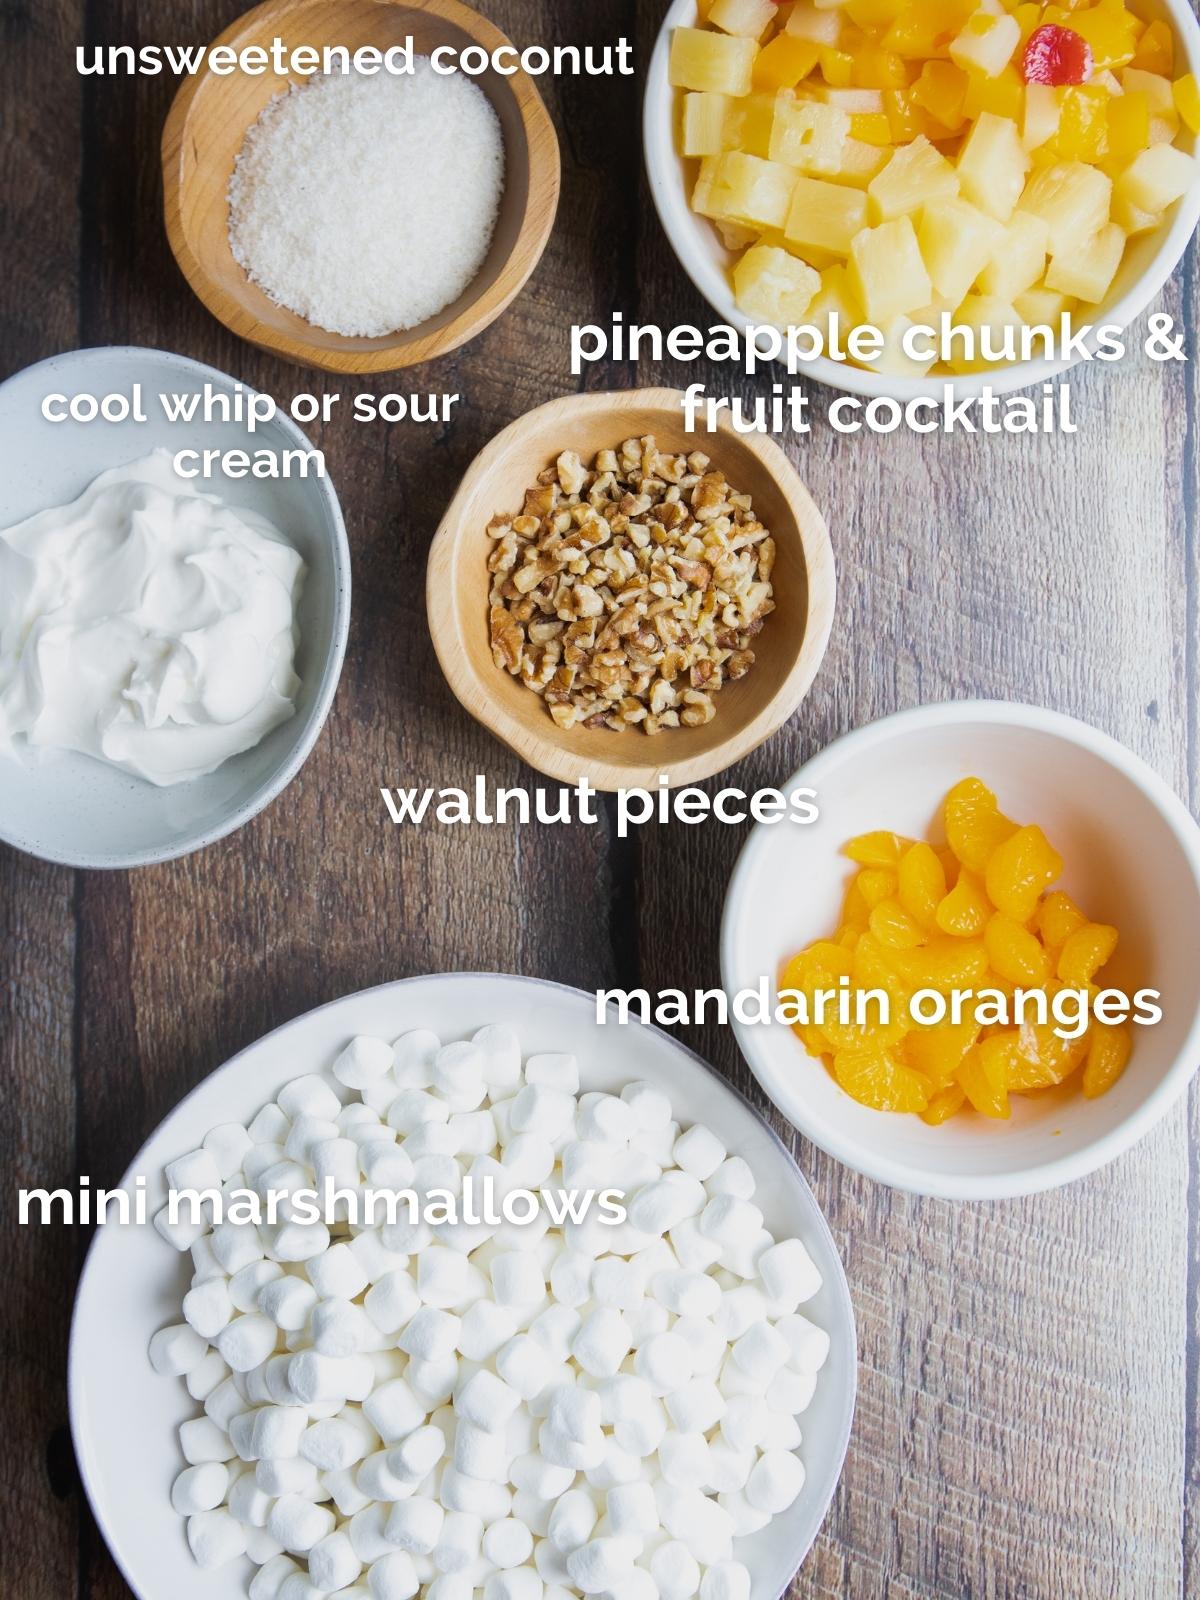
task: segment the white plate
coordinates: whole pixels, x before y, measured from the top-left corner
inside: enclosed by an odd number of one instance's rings
[[[801,1237],[821,1271],[825,1286],[803,1310],[831,1334],[832,1348],[812,1403],[801,1419],[807,1482],[796,1505],[760,1534],[740,1542],[738,1553],[754,1575],[753,1600],[777,1600],[815,1539],[840,1475],[853,1411],[856,1377],[855,1325],[845,1275],[820,1209],[787,1150],[751,1106],[699,1058],[658,1030],[637,1024],[601,1030],[594,1021],[595,997],[559,985],[518,977],[450,973],[390,984],[325,1005],[266,1036],[209,1077],[169,1116],[139,1153],[122,1184],[130,1190],[139,1174],[147,1177],[152,1211],[164,1200],[164,1163],[195,1147],[210,1128],[226,1120],[247,1121],[293,1077],[326,1067],[349,1037],[361,1033],[392,1037],[412,1027],[431,1027],[447,1040],[466,1036],[486,1022],[508,1022],[518,1030],[524,1051],[567,1050],[578,1055],[584,1089],[615,1089],[636,1078],[651,1081],[668,1093],[681,1123],[704,1121],[754,1169],[767,1225],[776,1235]],[[189,1267],[148,1225],[99,1229],[86,1260],[72,1326],[69,1379],[72,1430],[83,1481],[101,1529],[121,1570],[140,1600],[245,1600],[249,1562],[208,1574],[195,1567],[185,1544],[184,1525],[169,1505],[170,1485],[182,1466],[176,1435],[177,1425],[198,1412],[181,1381],[155,1375],[145,1354],[153,1332],[178,1318]]]
[[[91,868],[124,868],[172,859],[207,845],[239,828],[277,796],[300,770],[325,721],[340,674],[349,622],[350,558],[340,507],[330,479],[230,480],[222,477],[196,480],[196,487],[269,517],[302,554],[309,568],[297,613],[299,640],[296,665],[301,682],[294,716],[259,743],[204,778],[162,788],[81,754],[24,752],[16,761],[0,753],[0,838],[32,854],[66,865]],[[0,527],[6,527],[44,509],[70,502],[102,471],[137,460],[157,448],[297,450],[310,447],[300,430],[283,414],[252,432],[240,422],[169,423],[158,404],[159,391],[191,394],[210,384],[221,394],[233,394],[237,380],[188,358],[150,349],[109,347],[67,352],[26,369],[0,386],[0,455],[9,467],[0,480]],[[133,383],[141,383],[148,419],[145,423],[49,423],[40,414],[45,395],[129,393]]]

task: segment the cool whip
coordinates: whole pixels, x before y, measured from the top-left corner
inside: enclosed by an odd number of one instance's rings
[[[175,475],[169,452],[163,450],[100,475],[74,503],[48,509],[0,533],[0,751],[12,756],[27,746],[81,752],[164,787],[208,774],[234,755],[251,748],[295,712],[296,606],[306,570],[301,556],[266,518],[190,488]]]

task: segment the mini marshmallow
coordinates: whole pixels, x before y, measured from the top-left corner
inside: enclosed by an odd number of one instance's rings
[[[676,1316],[712,1317],[722,1301],[722,1292],[713,1278],[704,1272],[679,1270],[656,1273],[652,1281],[651,1290],[655,1298]]]
[[[355,1465],[344,1469],[324,1472],[321,1477],[324,1488],[328,1493],[342,1518],[350,1518],[370,1504],[370,1499],[358,1486]]]
[[[186,1377],[186,1387],[191,1398],[197,1402],[204,1403],[220,1384],[230,1376],[230,1370],[216,1350],[210,1350],[198,1364],[191,1368]]]
[[[397,1470],[401,1464],[397,1461],[393,1450],[383,1450],[369,1455],[358,1467],[355,1478],[355,1483],[358,1490],[372,1501],[392,1503],[405,1498],[415,1490],[415,1480],[408,1473]],[[373,1558],[360,1550],[359,1554],[365,1563]]]
[[[392,1271],[403,1269],[407,1263],[407,1258],[389,1250],[384,1245],[380,1230],[374,1226],[363,1229],[348,1242],[347,1247],[359,1262],[372,1287]]]
[[[812,1373],[800,1373],[786,1368],[776,1373],[765,1391],[768,1408],[778,1415],[794,1416],[805,1411],[812,1400],[816,1387],[816,1375]]]
[[[398,1378],[377,1386],[363,1402],[364,1415],[386,1445],[394,1444],[423,1424],[427,1413],[424,1404],[414,1393],[405,1378]]]
[[[691,1271],[704,1272],[719,1261],[722,1251],[721,1246],[701,1233],[696,1217],[687,1217],[669,1231],[668,1237],[681,1268]]]
[[[540,1303],[545,1297],[545,1280],[537,1260],[530,1252],[510,1251],[495,1255],[489,1267],[495,1303],[510,1308],[522,1308]]]
[[[184,1517],[215,1509],[223,1503],[228,1488],[230,1474],[226,1465],[218,1462],[207,1462],[185,1469],[175,1480],[171,1492],[172,1505],[178,1514]]]
[[[510,1125],[514,1133],[534,1133],[552,1142],[568,1127],[576,1115],[576,1102],[573,1095],[561,1089],[533,1082],[520,1090],[514,1100],[510,1115]]]
[[[420,1307],[423,1300],[410,1274],[401,1268],[383,1275],[367,1292],[363,1304],[365,1312],[380,1333],[387,1335],[395,1334],[408,1323]]]
[[[277,1261],[289,1263],[306,1262],[329,1248],[330,1238],[328,1227],[321,1221],[310,1223],[290,1221],[280,1226],[274,1234],[269,1252]]]
[[[461,1302],[466,1294],[468,1283],[468,1262],[459,1252],[441,1246],[431,1245],[419,1253],[417,1270],[417,1289],[422,1302],[447,1310]]]
[[[614,1375],[620,1368],[632,1346],[628,1325],[620,1312],[609,1307],[599,1306],[583,1319],[572,1346],[572,1354],[580,1366],[593,1377],[602,1378]]]
[[[731,1358],[742,1371],[764,1390],[788,1358],[789,1348],[786,1341],[769,1322],[763,1321],[754,1324],[741,1335],[731,1347]]]
[[[294,1079],[279,1092],[277,1104],[284,1115],[294,1121],[303,1115],[328,1121],[336,1118],[341,1108],[341,1100],[321,1077],[309,1074]]]
[[[448,1311],[431,1306],[423,1306],[411,1318],[397,1341],[398,1347],[406,1353],[421,1360],[443,1360],[455,1353],[461,1329],[461,1319]]]
[[[478,1519],[481,1527],[507,1515],[512,1507],[512,1495],[504,1484],[469,1476],[450,1464],[444,1467],[441,1474],[439,1492],[441,1503],[446,1511],[465,1513]]]
[[[271,1144],[283,1144],[290,1126],[290,1119],[278,1104],[269,1104],[261,1109],[247,1127],[247,1133],[254,1145]],[[243,1160],[243,1172],[246,1166]]]
[[[771,1419],[765,1400],[759,1395],[752,1394],[730,1398],[720,1422],[721,1435],[732,1448],[739,1451],[754,1450],[761,1444],[769,1428]]]
[[[707,1484],[710,1472],[709,1445],[704,1435],[697,1433],[683,1433],[670,1428],[659,1443],[658,1454],[662,1477],[667,1483],[679,1488],[698,1488]]]
[[[268,1530],[284,1549],[294,1554],[306,1554],[315,1545],[335,1530],[335,1516],[329,1509],[296,1495],[286,1495],[275,1501],[268,1519]]]
[[[557,1363],[567,1360],[574,1340],[583,1321],[578,1311],[569,1306],[552,1304],[539,1314],[529,1325],[529,1335],[541,1345],[551,1360]]]
[[[517,1319],[513,1311],[487,1299],[481,1299],[474,1302],[462,1316],[458,1344],[459,1351],[466,1359],[479,1362],[488,1361],[516,1333]]]
[[[562,1554],[567,1555],[583,1546],[591,1537],[599,1517],[599,1509],[593,1495],[584,1489],[573,1489],[561,1496],[557,1501],[551,1514],[548,1529],[548,1538],[553,1547]]]
[[[188,1420],[180,1425],[178,1432],[182,1453],[189,1465],[195,1466],[213,1462],[229,1462],[238,1453],[228,1434],[209,1416]]]
[[[245,1529],[227,1510],[215,1509],[197,1513],[189,1517],[187,1523],[187,1537],[193,1558],[200,1567],[211,1570],[225,1565],[244,1554],[246,1547]]]
[[[628,1205],[628,1219],[632,1226],[654,1237],[660,1237],[687,1218],[698,1216],[707,1209],[705,1191],[699,1181],[682,1174],[666,1176],[640,1190]]]
[[[363,1401],[370,1394],[374,1384],[374,1372],[370,1361],[362,1357],[341,1358],[324,1355],[314,1350],[301,1350],[291,1358],[288,1375],[290,1385],[299,1402],[306,1406],[329,1401]]]
[[[243,1266],[232,1275],[228,1285],[230,1299],[235,1310],[245,1313],[261,1311],[260,1296],[266,1286],[284,1276],[284,1269],[277,1263],[261,1259]]]
[[[187,1208],[181,1208],[177,1217],[172,1221],[168,1207],[164,1206],[153,1216],[153,1225],[166,1242],[181,1253],[189,1251],[207,1230],[208,1224],[203,1215],[192,1221]]]
[[[150,1341],[149,1358],[153,1369],[161,1375],[179,1377],[192,1373],[208,1356],[208,1341],[187,1323],[175,1325],[159,1330]]]
[[[373,1600],[411,1600],[419,1592],[420,1584],[411,1558],[406,1552],[396,1551],[382,1557],[371,1566],[368,1575],[368,1587]]]
[[[551,1087],[574,1096],[579,1094],[580,1083],[577,1058],[569,1053],[543,1053],[530,1056],[525,1064],[525,1075],[527,1083]]]
[[[805,1468],[797,1455],[783,1451],[769,1451],[762,1455],[751,1474],[745,1490],[747,1500],[757,1509],[773,1516],[780,1514],[792,1505],[802,1489],[805,1479]]]
[[[676,1429],[683,1433],[694,1432],[708,1434],[724,1416],[728,1402],[715,1383],[697,1378],[665,1396],[665,1406]]]
[[[412,1555],[429,1556],[437,1547],[446,1513],[437,1500],[419,1494],[393,1504],[386,1528],[386,1538],[400,1550]]]
[[[454,1468],[469,1477],[492,1482],[504,1482],[508,1474],[509,1459],[504,1435],[500,1433],[489,1433],[471,1423],[460,1421],[456,1430],[453,1454]]]
[[[168,1190],[177,1192],[192,1191],[220,1190],[223,1180],[223,1176],[214,1157],[208,1150],[200,1149],[191,1152],[167,1164],[165,1168],[165,1177]]]
[[[722,1246],[724,1252],[744,1247],[758,1237],[763,1225],[762,1213],[752,1202],[729,1193],[722,1193],[709,1200],[698,1219],[701,1234]]]
[[[733,1156],[726,1159],[704,1183],[709,1196],[728,1195],[748,1200],[752,1198],[756,1190],[756,1182],[751,1168],[741,1157]]]
[[[587,1142],[625,1144],[638,1126],[634,1110],[624,1099],[605,1094],[584,1095],[579,1103],[577,1126],[579,1138]]]
[[[565,1306],[574,1307],[583,1306],[590,1296],[590,1281],[594,1263],[592,1258],[571,1250],[563,1250],[556,1258],[551,1269],[550,1282],[552,1292],[556,1301]]]
[[[332,1066],[332,1075],[349,1088],[359,1089],[388,1073],[393,1066],[394,1052],[392,1047],[381,1039],[359,1036],[352,1039],[338,1055]]]
[[[545,1591],[542,1578],[533,1568],[519,1567],[494,1573],[487,1578],[483,1591],[483,1600],[544,1600]]]
[[[300,1568],[290,1557],[280,1554],[267,1561],[254,1576],[248,1591],[249,1600],[278,1600],[281,1587],[285,1580],[300,1573]]]
[[[479,1557],[484,1525],[479,1517],[466,1512],[451,1512],[446,1515],[438,1542],[432,1554],[433,1565],[441,1573],[458,1573],[472,1565]]]
[[[453,1393],[459,1380],[459,1363],[453,1355],[436,1361],[428,1361],[417,1358],[410,1359],[405,1376],[414,1394],[432,1410],[447,1401]]]
[[[265,1529],[274,1499],[260,1488],[253,1473],[247,1472],[238,1478],[228,1491],[228,1510],[244,1528]]]
[[[825,1330],[815,1325],[802,1315],[797,1313],[782,1317],[776,1324],[777,1329],[787,1342],[789,1349],[789,1363],[796,1371],[816,1374],[823,1367],[828,1356],[830,1347],[830,1336]]]
[[[368,1566],[390,1552],[395,1548],[384,1534],[390,1511],[390,1506],[373,1503],[351,1516],[346,1530],[355,1554],[364,1566]]]
[[[462,1388],[456,1397],[456,1409],[460,1418],[490,1432],[496,1432],[502,1429],[521,1403],[519,1394],[495,1374],[484,1369],[475,1373]]]
[[[765,1298],[757,1288],[749,1283],[724,1291],[721,1304],[711,1319],[726,1341],[735,1342],[755,1324],[766,1320],[767,1306]]]
[[[427,1123],[447,1123],[449,1118],[449,1109],[445,1101],[422,1089],[407,1089],[398,1094],[389,1107],[387,1117],[388,1125],[402,1135],[410,1135]]]
[[[606,1514],[611,1534],[615,1537],[629,1537],[645,1540],[657,1531],[660,1525],[653,1486],[649,1482],[639,1481],[617,1486],[608,1491],[606,1499]]]
[[[774,1244],[763,1252],[757,1260],[757,1270],[768,1299],[787,1313],[794,1312],[797,1306],[812,1298],[822,1286],[821,1275],[805,1245],[799,1239],[787,1239]]]
[[[710,1493],[735,1492],[743,1490],[756,1463],[756,1454],[753,1450],[738,1451],[722,1440],[718,1440],[709,1444],[709,1472],[705,1487]]]
[[[486,1529],[482,1541],[482,1555],[497,1568],[505,1569],[520,1567],[529,1561],[533,1551],[533,1538],[528,1527],[513,1518],[506,1518],[495,1522]]]
[[[597,1538],[578,1548],[567,1557],[567,1566],[573,1581],[585,1595],[595,1595],[611,1589],[620,1594],[622,1581],[630,1576],[639,1550],[638,1541],[630,1539]]]
[[[194,1287],[184,1296],[182,1307],[185,1321],[203,1340],[213,1341],[229,1323],[235,1313],[226,1278],[211,1278]]]
[[[674,1144],[673,1157],[676,1165],[703,1183],[711,1177],[726,1159],[726,1150],[720,1139],[708,1128],[697,1123],[680,1135]]]
[[[643,1082],[633,1082],[623,1087],[620,1097],[633,1114],[635,1126],[642,1129],[664,1128],[672,1122],[672,1115],[670,1102],[666,1095],[649,1083]]]
[[[700,1586],[700,1600],[750,1600],[751,1590],[751,1577],[747,1568],[737,1561],[727,1561],[711,1567],[705,1573]]]
[[[309,1323],[309,1329],[314,1347],[320,1354],[336,1357],[348,1357],[375,1348],[379,1342],[379,1331],[365,1309],[346,1299],[321,1300],[312,1310]]]
[[[693,1361],[690,1347],[684,1339],[672,1332],[667,1332],[648,1339],[638,1350],[634,1361],[635,1373],[647,1381],[656,1395],[661,1396],[673,1391],[689,1381],[693,1372]]]
[[[687,1546],[677,1540],[670,1540],[659,1547],[650,1558],[649,1570],[658,1587],[660,1600],[689,1600],[698,1593],[701,1579],[700,1568]]]
[[[308,1168],[312,1167],[315,1148],[326,1141],[335,1140],[339,1137],[338,1124],[332,1120],[303,1115],[293,1122],[284,1146],[286,1156],[292,1161]]]
[[[526,1401],[534,1399],[546,1385],[549,1365],[547,1350],[539,1341],[528,1335],[518,1335],[511,1340],[496,1354],[496,1367],[500,1377]]]
[[[556,1501],[572,1487],[576,1474],[572,1469],[550,1463],[538,1451],[529,1451],[513,1458],[510,1465],[510,1480],[518,1490],[545,1501]]]
[[[347,1408],[337,1416],[313,1422],[304,1432],[299,1440],[298,1453],[324,1473],[344,1470],[358,1463],[379,1446],[380,1438],[361,1412]]]
[[[509,1026],[494,1024],[480,1029],[473,1035],[472,1042],[480,1054],[482,1077],[492,1091],[516,1089],[521,1082],[521,1051],[518,1037]]]
[[[285,1332],[298,1332],[306,1326],[311,1312],[318,1300],[317,1292],[310,1283],[294,1274],[285,1274],[264,1286],[259,1295],[259,1311]]]
[[[322,1594],[304,1573],[296,1573],[286,1578],[279,1589],[279,1600],[326,1600]]]
[[[360,1262],[345,1242],[332,1245],[326,1252],[307,1263],[306,1269],[309,1280],[320,1297],[353,1300],[367,1288],[369,1280]]]
[[[439,1428],[431,1425],[424,1425],[410,1433],[394,1448],[389,1452],[389,1462],[398,1476],[414,1485],[419,1484],[432,1470],[445,1454],[446,1443],[445,1436]]]

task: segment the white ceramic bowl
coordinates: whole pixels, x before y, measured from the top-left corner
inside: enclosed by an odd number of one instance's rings
[[[835,930],[844,891],[855,869],[839,851],[848,838],[877,827],[925,837],[949,788],[965,776],[978,776],[996,792],[1003,812],[1042,827],[1066,861],[1062,884],[1091,917],[1118,926],[1122,942],[1104,980],[1127,991],[1147,987],[1162,991],[1163,1021],[1136,1029],[1133,1057],[1121,1080],[1101,1098],[1013,1096],[1011,1121],[997,1122],[965,1113],[936,1128],[913,1116],[874,1112],[851,1099],[785,1025],[735,1026],[741,1050],[766,1093],[806,1136],[838,1159],[870,1177],[913,1192],[967,1200],[1013,1196],[1061,1185],[1108,1162],[1146,1133],[1184,1092],[1200,1059],[1200,987],[1195,966],[1200,943],[1200,829],[1174,794],[1144,762],[1106,735],[1069,717],[1025,705],[971,701],[933,705],[891,716],[843,737],[801,768],[786,787],[815,789],[822,816],[814,826],[757,826],[740,856],[728,890],[721,937],[723,982],[729,992],[753,988],[764,974],[775,984],[783,963],[806,944]]]
[[[673,0],[664,20],[650,62],[644,101],[644,144],[651,192],[666,235],[693,283],[724,323],[744,330],[749,320],[736,304],[728,272],[734,256],[724,248],[713,224],[690,209],[689,198],[698,163],[681,158],[677,133],[676,91],[670,87],[668,68],[671,35],[676,27],[697,25],[697,0]],[[1107,299],[1090,321],[1126,328],[1149,306],[1181,259],[1200,217],[1200,182],[1172,208],[1166,226],[1132,241]],[[958,397],[978,396],[986,386],[999,395],[1034,385],[1067,370],[1074,362],[1032,361],[977,374],[912,378],[876,373],[822,357],[804,364],[803,370],[816,381],[861,397],[890,396],[902,402],[927,395],[939,400],[948,382]],[[1165,18],[1173,28],[1176,44],[1176,76],[1186,71],[1200,75],[1200,26],[1187,0],[1133,0],[1139,13],[1149,20]],[[1184,127],[1180,147],[1194,153],[1197,143]]]
[[[616,1089],[635,1079],[650,1080],[667,1093],[682,1124],[703,1121],[718,1130],[728,1149],[749,1161],[758,1179],[758,1201],[773,1232],[803,1239],[823,1275],[823,1289],[803,1309],[831,1334],[832,1348],[812,1402],[802,1419],[807,1480],[795,1505],[760,1534],[738,1542],[738,1554],[754,1574],[753,1600],[778,1600],[807,1552],[829,1507],[844,1458],[854,1405],[856,1362],[854,1318],[844,1273],[824,1218],[790,1154],[751,1106],[702,1061],[659,1030],[635,1023],[602,1031],[595,1022],[595,996],[542,981],[497,975],[453,974],[411,979],[359,993],[320,1008],[266,1036],[204,1081],[164,1122],[137,1156],[121,1185],[131,1191],[139,1174],[147,1178],[152,1211],[163,1201],[163,1164],[193,1148],[216,1123],[248,1120],[293,1077],[326,1067],[349,1037],[361,1033],[392,1037],[416,1026],[433,1028],[446,1040],[462,1038],[489,1021],[515,1026],[525,1051],[566,1050],[577,1054],[584,1089]],[[156,1376],[145,1353],[155,1330],[178,1319],[190,1267],[148,1226],[104,1227],[95,1236],[81,1278],[71,1336],[69,1372],[71,1422],[78,1462],[91,1504],[115,1559],[139,1600],[244,1600],[251,1565],[245,1561],[213,1573],[192,1564],[181,1521],[169,1506],[170,1485],[182,1466],[175,1429],[197,1410],[180,1381]]]
[[[349,621],[350,557],[341,511],[331,481],[310,476],[276,480],[196,479],[196,487],[267,515],[300,551],[309,567],[298,611],[297,671],[301,681],[295,715],[250,751],[243,752],[206,777],[163,789],[80,754],[23,754],[16,761],[0,754],[0,839],[47,860],[82,868],[126,868],[172,859],[208,845],[239,828],[278,795],[299,771],[325,722],[341,670]],[[191,424],[167,421],[159,406],[158,391],[194,393],[210,382],[220,393],[232,393],[237,380],[178,354],[134,347],[106,347],[65,353],[28,368],[0,385],[0,455],[14,467],[0,479],[0,528],[77,497],[99,472],[140,458],[156,448],[306,449],[309,442],[285,415],[251,433],[242,422]],[[148,422],[50,423],[41,417],[41,400],[51,393],[127,393],[141,383]]]

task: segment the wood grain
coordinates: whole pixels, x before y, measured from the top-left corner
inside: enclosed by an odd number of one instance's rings
[[[3,1155],[6,1187],[88,1174],[113,1182],[146,1133],[190,1085],[269,1027],[335,995],[406,973],[471,967],[528,972],[582,985],[716,985],[719,902],[741,840],[738,829],[667,827],[618,842],[608,829],[394,829],[377,799],[380,786],[538,781],[459,708],[436,667],[425,628],[423,574],[430,539],[469,462],[492,435],[530,407],[573,390],[701,380],[730,392],[725,372],[597,366],[577,385],[566,364],[569,323],[623,312],[664,323],[707,318],[660,233],[642,183],[635,83],[543,84],[560,136],[565,179],[557,227],[528,289],[478,340],[420,370],[420,387],[464,395],[449,426],[355,426],[345,404],[313,436],[329,457],[350,528],[357,586],[347,666],[327,729],[299,780],[243,832],[194,858],[132,874],[72,876],[0,853],[4,1102],[18,1137]],[[1200,1592],[1200,1104],[1192,1102],[1110,1169],[1057,1194],[983,1207],[907,1199],[854,1176],[790,1135],[846,1258],[861,1337],[860,1405],[846,1473],[818,1544],[789,1593],[794,1597],[1186,1597]],[[1096,722],[1142,755],[1198,806],[1197,378],[1140,358],[1072,379],[1081,433],[1069,439],[841,438],[824,427],[786,447],[828,519],[842,586],[830,652],[798,716],[728,776],[743,786],[775,784],[832,737],[875,716],[937,697],[985,694],[1036,700]],[[0,183],[7,272],[0,322],[0,372],[77,343],[142,342],[202,358],[284,399],[321,383],[240,342],[198,304],[175,266],[162,228],[157,145],[175,85],[165,79],[75,79],[73,45],[206,41],[234,20],[239,0],[92,0],[41,0],[0,10],[8,82],[2,124],[14,158]],[[2,1231],[11,1433],[4,1463],[0,1593],[26,1600],[128,1600],[128,1592],[69,1487],[63,1456],[65,1319],[77,1262],[73,1239],[15,1229]],[[488,16],[517,42],[606,42],[635,31],[643,64],[662,8],[645,0],[483,0]],[[751,1091],[729,1036],[699,1029],[686,1039]],[[1196,336],[1195,248],[1165,298]],[[412,380],[354,379],[378,395]]]

